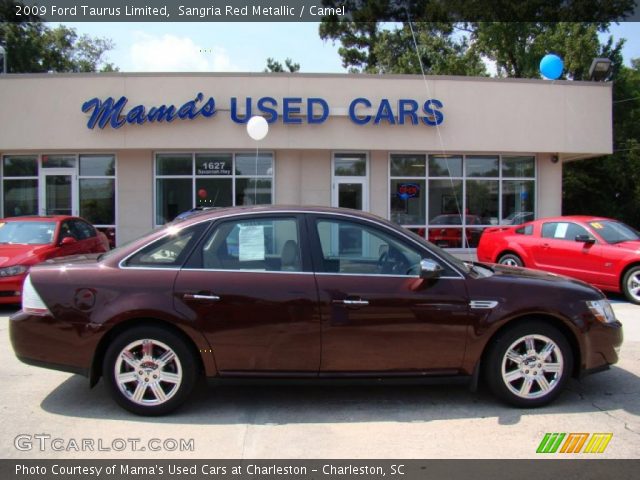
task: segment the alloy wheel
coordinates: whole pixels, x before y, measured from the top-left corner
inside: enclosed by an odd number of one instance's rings
[[[152,339],[141,339],[130,343],[120,351],[114,366],[114,378],[118,388],[125,397],[136,404],[146,406],[154,406],[164,404],[169,400],[179,391],[183,378],[183,369],[179,358],[175,351],[163,342]]]
[[[557,387],[563,375],[565,364],[563,355],[558,345],[546,335],[533,334],[521,337],[514,341],[507,349],[502,360],[501,373],[504,384],[511,393],[523,399],[534,399],[546,396]]]

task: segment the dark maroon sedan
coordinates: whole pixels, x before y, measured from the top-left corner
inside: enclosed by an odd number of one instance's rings
[[[198,213],[109,253],[34,267],[25,281],[23,307],[10,321],[11,340],[17,356],[26,363],[87,375],[92,386],[103,376],[117,403],[139,415],[163,415],[184,402],[200,375],[222,379],[253,378],[419,378],[428,381],[467,380],[474,388],[481,378],[497,396],[520,407],[545,405],[559,395],[570,377],[605,369],[617,361],[623,331],[603,293],[587,284],[561,276],[505,266],[464,263],[408,231],[375,216],[354,211],[314,207],[286,207],[274,206],[212,210]]]

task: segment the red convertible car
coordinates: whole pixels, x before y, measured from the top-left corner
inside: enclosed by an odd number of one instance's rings
[[[80,218],[68,216],[31,216],[29,217],[16,217],[0,219],[0,304],[15,303],[20,303],[23,283],[31,266],[51,258],[79,254],[105,252],[109,250],[109,242],[106,236],[84,220]]]
[[[627,225],[615,220],[601,217],[581,216],[565,216],[561,217],[541,219],[517,226],[507,226],[487,228],[481,237],[477,252],[479,261],[539,269],[580,279],[606,291],[621,292],[633,303],[640,304],[640,233]]]

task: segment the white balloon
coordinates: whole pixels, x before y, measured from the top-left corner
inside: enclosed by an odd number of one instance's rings
[[[268,124],[264,117],[258,116],[254,116],[249,119],[247,126],[247,133],[252,139],[257,141],[261,140],[267,136],[268,130]]]

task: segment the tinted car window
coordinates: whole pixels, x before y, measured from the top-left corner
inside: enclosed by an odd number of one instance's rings
[[[183,262],[195,243],[197,241],[206,225],[203,223],[180,230],[176,230],[172,227],[167,228],[167,235],[157,240],[139,251],[130,257],[126,262],[126,266],[133,267],[147,267],[156,268],[180,266]]]
[[[416,249],[409,247],[381,230],[358,223],[346,221],[322,219],[316,222],[316,231],[320,241],[322,260],[318,271],[326,273],[371,274],[409,275],[417,275],[419,271],[419,265],[423,255]]]
[[[561,240],[567,240],[574,241],[577,235],[589,235],[589,232],[583,227],[577,224],[569,222],[552,222],[543,224],[542,231],[542,237],[547,238],[551,238]]]
[[[533,233],[533,225],[526,225],[515,230],[516,235],[517,234],[526,235],[532,235]]]
[[[207,269],[281,271],[298,272],[303,270],[298,224],[296,218],[253,218],[224,222],[216,227],[207,237],[199,248],[201,259],[200,265]]]
[[[94,237],[96,234],[94,228],[88,224],[79,220],[75,220],[70,222],[70,226],[71,230],[74,235],[78,240],[82,240]]]

